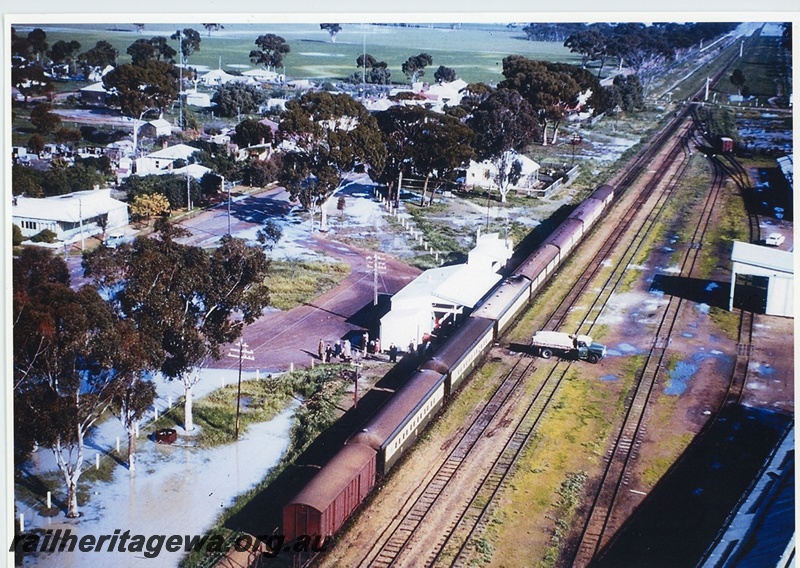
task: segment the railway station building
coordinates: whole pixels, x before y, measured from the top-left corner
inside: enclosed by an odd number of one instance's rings
[[[734,242],[731,256],[733,263],[729,308],[740,307],[754,312],[785,317],[793,317],[793,292],[794,286],[793,263],[793,252],[742,242]]]
[[[380,338],[382,347],[387,350],[391,342],[404,350],[412,341],[417,345],[423,342],[428,334],[434,333],[438,327],[448,325],[464,313],[465,309],[472,309],[502,278],[498,272],[511,256],[514,247],[495,232],[478,236],[476,245],[468,254],[467,263],[431,269],[424,272],[392,297],[390,311],[380,319]]]

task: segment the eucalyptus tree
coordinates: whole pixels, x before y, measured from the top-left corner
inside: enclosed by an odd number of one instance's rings
[[[475,134],[470,128],[454,117],[433,112],[420,106],[395,106],[382,112],[376,113],[376,118],[383,134],[387,151],[386,166],[373,178],[388,186],[390,198],[399,199],[399,180],[396,186],[394,181],[399,179],[401,175],[416,175],[425,178],[421,202],[425,203],[430,179],[434,178],[439,183],[450,180],[456,171],[466,166],[475,155],[472,145],[475,139]]]
[[[291,49],[284,38],[275,34],[262,34],[254,41],[258,49],[250,51],[249,56],[252,63],[263,66],[267,69],[273,69],[276,71],[283,63],[283,57],[289,53]]]
[[[410,57],[402,64],[401,69],[405,75],[409,78],[412,83],[417,81],[418,78],[424,76],[424,68],[433,64],[433,57],[429,54],[424,52]]]
[[[150,339],[150,350],[158,355],[159,369],[166,378],[181,381],[184,391],[184,428],[188,431],[194,430],[193,411],[193,388],[200,379],[198,369],[209,360],[221,358],[223,346],[239,338],[244,327],[257,319],[268,304],[269,296],[265,281],[269,264],[262,249],[227,235],[222,238],[219,247],[210,253],[199,247],[177,243],[176,238],[185,235],[185,230],[160,219],[156,224],[155,238],[139,237],[131,243],[121,244],[113,258],[87,256],[84,265],[86,276],[115,291],[112,301],[122,315],[134,323],[138,331]]]
[[[328,23],[324,24],[320,24],[320,29],[324,30],[328,32],[332,43],[335,43],[336,36],[342,29],[341,25],[337,23],[332,24]]]
[[[510,186],[518,181],[521,175],[521,163],[514,155],[533,142],[539,135],[539,124],[532,107],[516,90],[500,88],[482,101],[474,111],[467,123],[476,133],[475,149],[479,160],[490,160],[495,167],[494,180],[501,196],[501,202],[505,202]]]
[[[63,260],[42,249],[26,249],[13,261],[13,326],[14,348],[13,384],[15,415],[15,455],[21,461],[37,445],[52,450],[66,487],[67,517],[79,517],[77,493],[84,463],[84,440],[91,429],[111,404],[111,392],[126,379],[117,372],[120,361],[127,360],[127,368],[138,373],[150,366],[151,360],[147,352],[136,353],[127,350],[129,343],[121,339],[125,323],[118,318],[111,305],[104,301],[94,286],[88,285],[76,291],[70,287],[68,270]]]
[[[327,230],[327,221],[324,204],[337,190],[347,174],[359,167],[368,172],[381,172],[386,160],[386,150],[381,132],[375,119],[360,102],[345,94],[333,94],[323,91],[308,93],[299,98],[288,102],[279,126],[279,135],[292,146],[284,155],[283,169],[279,180],[288,190],[292,199],[297,200],[309,211],[313,229],[313,219],[316,209],[321,209],[321,230]]]

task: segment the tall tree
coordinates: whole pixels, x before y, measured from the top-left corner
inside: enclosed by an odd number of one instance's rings
[[[425,74],[424,69],[425,67],[433,64],[433,59],[431,55],[423,52],[416,56],[411,56],[402,64],[401,69],[405,75],[409,78],[412,83],[416,81]]]
[[[154,108],[162,112],[171,105],[178,95],[178,75],[175,66],[170,63],[148,58],[136,64],[122,64],[104,76],[103,81],[104,86],[109,93],[112,104],[119,106],[123,114],[130,117],[137,118],[148,108]]]
[[[744,74],[740,68],[735,68],[729,79],[731,83],[736,87],[740,96],[742,95],[743,88],[746,82],[746,78]]]
[[[575,33],[569,36],[564,43],[564,46],[570,48],[570,52],[580,54],[582,59],[581,65],[584,69],[589,62],[599,59],[605,48],[605,38],[598,30],[587,29]]]
[[[477,133],[475,146],[477,155],[480,160],[491,160],[495,168],[495,182],[501,195],[501,201],[505,202],[510,186],[518,181],[521,171],[520,165],[514,154],[533,142],[538,135],[538,121],[531,105],[515,90],[501,88],[491,94],[478,106],[467,124]]]
[[[265,34],[260,36],[254,41],[259,49],[251,50],[249,56],[252,63],[263,66],[267,69],[273,69],[276,71],[283,63],[283,57],[292,50],[283,37],[273,34]]]
[[[337,24],[320,24],[320,28],[327,31],[329,33],[332,43],[335,43],[336,36],[342,29],[341,24],[335,23]]]
[[[224,29],[224,25],[217,23],[204,23],[203,26],[207,31],[208,33],[208,37],[210,37],[212,31],[219,31],[220,29]]]
[[[37,131],[41,133],[50,133],[56,130],[61,123],[61,119],[59,115],[52,112],[52,105],[48,103],[39,103],[31,110],[30,117],[31,124],[36,127]]]
[[[287,103],[279,128],[280,135],[294,143],[295,148],[285,155],[281,181],[289,191],[292,199],[299,200],[309,211],[313,228],[313,217],[317,208],[322,208],[321,229],[327,230],[327,222],[324,204],[336,191],[346,175],[358,166],[375,171],[382,171],[386,157],[386,151],[381,134],[375,119],[362,104],[345,94],[333,94],[326,92],[311,92]]]
[[[191,28],[185,28],[182,30],[178,30],[170,36],[170,39],[180,41],[180,50],[185,61],[188,61],[193,53],[200,50],[201,37],[198,31]]]
[[[248,246],[244,241],[227,236],[223,237],[219,248],[210,253],[200,248],[177,243],[174,239],[186,232],[164,221],[156,224],[156,238],[139,237],[134,242],[118,247],[113,267],[85,265],[87,276],[97,279],[101,273],[105,286],[119,282],[118,292],[113,298],[123,315],[134,323],[137,329],[157,345],[161,363],[160,370],[168,378],[180,380],[184,388],[184,429],[193,431],[193,388],[199,380],[198,368],[208,360],[221,358],[221,347],[239,338],[244,327],[260,316],[270,297],[265,284],[268,262],[261,247]]]
[[[434,72],[434,77],[438,83],[451,82],[455,81],[457,79],[457,75],[455,70],[441,64],[435,73]]]
[[[100,39],[95,46],[79,56],[79,61],[88,66],[104,68],[108,65],[114,66],[119,53],[117,49],[112,46],[109,42]]]
[[[237,116],[242,113],[247,114],[256,112],[259,106],[264,102],[266,97],[264,91],[258,87],[240,82],[232,82],[219,87],[212,98],[212,100],[216,105],[217,113],[221,116],[229,117],[232,116]]]
[[[47,35],[41,28],[36,28],[27,34],[27,40],[30,52],[36,61],[40,61],[42,55],[46,54],[48,47],[48,42],[46,41]]]
[[[70,66],[76,61],[76,52],[81,48],[81,44],[77,41],[74,40],[70,41],[59,40],[54,43],[51,49],[47,51],[47,55],[53,64],[58,65],[66,64]]]
[[[109,393],[115,377],[114,366],[119,354],[114,313],[91,285],[76,291],[69,286],[69,277],[62,259],[53,257],[49,251],[26,249],[13,263],[14,402],[15,406],[15,451],[21,459],[35,444],[52,450],[67,490],[67,517],[73,518],[79,515],[77,494],[84,458],[83,441],[110,403]]]

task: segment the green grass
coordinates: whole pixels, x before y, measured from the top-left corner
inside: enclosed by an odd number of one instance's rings
[[[424,51],[432,55],[434,64],[427,69],[423,80],[433,81],[433,74],[440,64],[455,69],[459,77],[468,82],[481,81],[495,83],[502,80],[502,59],[509,54],[518,54],[534,59],[579,63],[580,58],[558,43],[532,42],[525,40],[521,29],[508,29],[502,25],[465,25],[455,30],[438,27],[434,29],[342,23],[342,31],[336,36],[336,43],[331,43],[328,33],[320,29],[317,23],[295,24],[226,24],[225,29],[209,36],[200,24],[148,24],[141,33],[135,32],[131,23],[115,24],[71,25],[60,24],[56,29],[41,25],[51,45],[59,39],[80,41],[83,52],[100,40],[108,41],[119,50],[121,63],[130,61],[125,51],[135,40],[159,35],[169,37],[177,28],[192,27],[201,33],[200,49],[189,58],[189,65],[202,65],[215,70],[221,61],[224,70],[230,65],[243,65],[254,68],[249,59],[249,51],[256,48],[254,41],[260,34],[273,33],[284,37],[292,51],[284,57],[286,75],[290,78],[339,79],[347,77],[356,71],[356,58],[365,51],[380,61],[387,61],[394,83],[409,83],[401,69],[401,65],[410,57]],[[16,30],[25,31],[29,27],[15,23]],[[169,41],[177,49],[177,41]]]
[[[347,264],[340,262],[282,261],[273,261],[270,268],[270,274],[268,280],[268,286],[270,293],[270,302],[273,307],[283,310],[288,310],[306,303],[335,287],[350,274],[350,269]]]

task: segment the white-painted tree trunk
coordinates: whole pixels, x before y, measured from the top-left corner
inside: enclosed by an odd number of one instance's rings
[[[193,384],[188,384],[184,382],[184,394],[185,398],[184,409],[184,426],[186,431],[194,431],[193,416]]]
[[[132,475],[135,471],[135,443],[136,445],[135,427],[133,423],[131,423],[130,427],[126,428],[128,436],[128,441],[127,458],[129,469],[129,473]]]
[[[327,217],[327,204],[330,198],[330,196],[323,201],[321,208],[321,213],[320,230],[324,232],[328,230]]]

